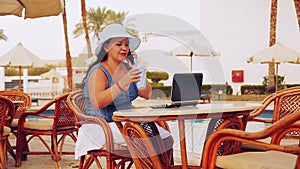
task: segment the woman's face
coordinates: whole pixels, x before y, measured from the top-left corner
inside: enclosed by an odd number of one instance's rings
[[[104,49],[107,52],[108,56],[109,57],[110,57],[117,61],[124,61],[127,57],[129,50],[129,43],[128,38],[112,38],[109,42],[105,44]]]

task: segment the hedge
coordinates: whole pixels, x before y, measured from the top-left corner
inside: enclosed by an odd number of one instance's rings
[[[202,94],[208,94],[212,96],[213,95],[218,95],[219,91],[223,91],[221,92],[228,95],[232,95],[233,91],[232,87],[230,85],[220,84],[206,84],[202,85]],[[169,98],[171,95],[171,86],[152,86],[153,91],[152,94],[151,98],[154,99],[158,99]]]

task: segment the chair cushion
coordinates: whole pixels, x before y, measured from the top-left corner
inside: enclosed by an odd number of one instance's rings
[[[53,126],[53,119],[35,119],[33,120],[29,120],[24,123],[24,128],[28,129],[43,130],[52,130]]]
[[[232,169],[294,169],[296,163],[297,157],[296,155],[291,154],[278,151],[274,151],[270,150],[272,151],[260,152],[247,152],[230,155],[223,156],[219,156],[217,157],[216,166],[221,168]]]
[[[13,119],[11,126],[12,127],[17,127],[18,125],[18,123],[19,119]]]
[[[5,126],[4,127],[4,131],[3,136],[5,137],[10,135],[11,129],[9,127]]]
[[[24,123],[24,128],[28,129],[39,130],[44,130],[44,131],[48,130],[52,130],[53,128],[53,121],[55,120],[51,119],[32,119],[34,120],[29,120]],[[75,124],[74,126],[70,126],[60,127],[58,130],[62,131],[65,130],[75,129]]]

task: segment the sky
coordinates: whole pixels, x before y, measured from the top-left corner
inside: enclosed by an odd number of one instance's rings
[[[215,51],[220,52],[220,56],[215,60],[202,61],[204,60],[196,56],[193,60],[193,72],[208,72],[203,83],[223,83],[227,82],[234,86],[238,86],[242,83],[235,83],[231,82],[231,70],[244,70],[245,80],[243,84],[261,84],[263,76],[267,75],[267,65],[255,64],[246,63],[247,58],[268,47],[269,35],[269,26],[270,4],[271,0],[186,0],[182,1],[176,0],[154,0],[150,1],[130,0],[118,1],[120,0],[88,0],[86,3],[87,8],[105,7],[117,11],[128,11],[128,16],[141,15],[147,13],[164,14],[177,18],[180,22],[193,27],[201,32],[204,37],[206,37]],[[8,41],[0,41],[0,57],[6,53],[20,42],[28,49],[41,58],[46,60],[61,59],[65,59],[65,50],[62,17],[61,15],[51,17],[32,19],[24,19],[13,16],[0,16],[0,27],[8,37]],[[277,41],[300,53],[300,32],[297,23],[293,0],[280,0],[279,3],[277,34]],[[74,57],[82,53],[85,42],[82,36],[74,39],[72,33],[76,24],[80,22],[81,16],[80,1],[73,1],[67,0],[67,16],[71,56]],[[282,64],[279,67],[279,74],[286,76],[286,83],[300,83],[300,81],[295,72],[300,72],[300,65]],[[184,71],[189,70],[189,58],[180,59],[184,65]],[[165,45],[170,43],[164,43],[160,46],[163,50]],[[156,23],[152,21],[149,24],[154,27]],[[161,62],[161,58],[157,58],[157,63]],[[151,43],[157,46],[157,42]],[[219,78],[216,74],[221,74]]]

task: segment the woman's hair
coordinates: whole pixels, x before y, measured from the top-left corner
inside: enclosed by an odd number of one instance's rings
[[[104,44],[109,43],[110,39],[109,39],[105,42],[104,42],[101,48],[101,50],[97,56],[97,60],[90,66],[89,67],[87,71],[86,75],[83,79],[82,81],[82,85],[81,87],[83,88],[86,81],[86,79],[88,75],[91,68],[95,65],[99,64],[101,62],[106,61],[108,57],[107,53],[104,49]]]

